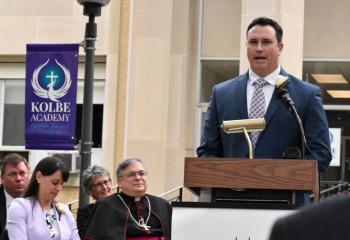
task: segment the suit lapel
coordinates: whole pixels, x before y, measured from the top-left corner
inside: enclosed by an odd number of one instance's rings
[[[247,89],[248,71],[243,77],[236,80],[237,82],[237,87],[233,88],[233,96],[235,96],[235,102],[237,105],[238,112],[240,119],[246,119],[248,118],[247,103]]]
[[[56,220],[58,224],[58,228],[60,232],[61,236],[61,238],[62,238],[66,237],[64,236],[65,224],[67,223],[63,222],[63,217],[61,216],[60,218],[58,213],[55,208],[56,217],[58,219]]]
[[[282,104],[282,102],[281,101],[277,95],[276,90],[274,90],[271,100],[268,107],[267,111],[265,115],[266,126],[265,129],[267,129],[271,120],[275,114],[276,114],[278,109],[279,109]],[[288,75],[282,68],[280,74],[281,75],[288,76]],[[287,86],[288,88],[288,84],[287,82]]]
[[[282,104],[280,99],[278,97],[275,91],[274,91],[266,113],[265,115],[266,127],[267,128],[269,123],[281,105]]]
[[[0,189],[0,221],[1,233],[4,229],[6,224],[6,215],[7,211],[6,204],[6,200],[5,196],[4,189],[2,186]]]
[[[40,205],[39,201],[37,199],[31,198],[31,204],[32,206],[32,201],[34,201],[34,206],[32,212],[33,217],[33,221],[36,221],[35,225],[37,225],[33,228],[42,229],[43,231],[43,232],[39,234],[44,235],[45,235],[46,238],[44,239],[50,239],[50,235],[49,233],[47,224],[44,218],[44,212]]]

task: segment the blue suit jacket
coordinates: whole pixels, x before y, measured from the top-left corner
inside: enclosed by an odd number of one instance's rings
[[[237,77],[214,86],[205,121],[203,134],[201,139],[201,143],[197,150],[198,156],[229,157],[235,157],[246,158],[248,155],[248,147],[245,139],[243,133],[233,134],[225,134],[220,127],[223,121],[227,120],[248,119],[246,95],[247,89],[248,73]],[[288,82],[286,88],[294,102],[303,124],[307,142],[313,154],[306,152],[305,159],[316,159],[321,172],[328,166],[332,158],[330,149],[330,145],[328,125],[322,103],[321,93],[318,87],[300,80],[292,76],[281,70],[281,75],[288,76]],[[275,91],[270,102],[265,116],[266,126],[261,133],[255,148],[254,158],[266,158],[281,159],[288,146],[301,148],[301,136],[295,119],[278,97]]]

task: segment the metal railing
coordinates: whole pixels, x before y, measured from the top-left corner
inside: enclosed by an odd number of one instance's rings
[[[170,191],[164,193],[158,196],[165,199],[170,202],[181,202],[183,199],[183,192],[184,186],[179,186],[175,188],[170,190]],[[178,195],[174,194],[174,193],[178,192]],[[169,196],[171,197],[168,197]]]
[[[327,181],[329,182],[321,182],[321,185],[324,185],[324,189],[320,191],[320,195],[319,200],[323,200],[337,195],[346,193],[350,193],[350,185],[348,182],[338,181],[331,182]],[[182,202],[183,200],[183,194],[184,186],[179,186],[177,187],[172,189],[158,196],[164,199],[165,199],[170,202]],[[67,203],[68,206],[70,210],[72,210],[72,206],[79,203],[79,199],[72,201]],[[117,185],[116,185],[112,187],[112,190],[116,190],[116,192],[119,192],[119,189]],[[312,199],[313,195],[311,195]]]
[[[170,202],[181,202],[183,198],[183,192],[184,186],[179,186],[166,192],[158,196]],[[79,200],[77,199],[70,202],[66,203],[68,206],[70,210],[72,210],[72,206],[79,203]],[[119,188],[116,184],[115,186],[112,186],[112,190],[116,190],[116,192],[119,192]]]
[[[336,196],[340,194],[349,193],[350,189],[350,185],[348,182],[340,181],[333,182],[327,181],[329,182],[321,182],[321,184],[326,186],[327,188],[324,189],[320,191],[320,199],[325,199],[331,197]]]

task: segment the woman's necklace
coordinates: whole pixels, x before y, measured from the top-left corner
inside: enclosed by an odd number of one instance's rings
[[[147,215],[146,223],[143,218],[142,216],[138,222],[133,216],[129,208],[123,199],[120,195],[121,194],[116,195],[118,196],[126,208],[127,208],[128,212],[129,213],[131,218],[139,227],[143,228],[147,231],[152,227],[148,226],[147,225],[148,221],[150,217],[151,209],[150,201],[148,197],[146,195],[145,198],[147,199],[149,208],[148,217]]]

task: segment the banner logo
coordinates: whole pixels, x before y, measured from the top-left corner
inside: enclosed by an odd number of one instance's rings
[[[59,102],[58,98],[61,98],[67,94],[72,82],[70,72],[67,68],[56,59],[54,60],[59,68],[55,67],[49,67],[45,68],[49,62],[48,58],[47,61],[34,70],[32,79],[31,83],[33,88],[36,95],[42,98],[49,99],[55,102]]]

